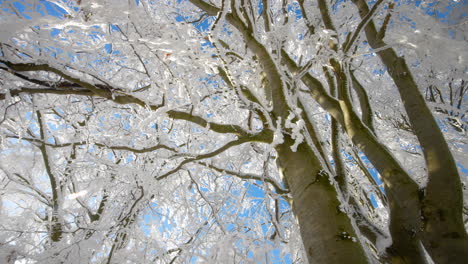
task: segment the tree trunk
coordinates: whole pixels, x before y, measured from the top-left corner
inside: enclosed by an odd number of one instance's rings
[[[428,182],[426,186],[421,208],[422,218],[421,237],[426,249],[436,263],[465,263],[468,258],[468,237],[465,230],[462,214],[463,206],[462,187],[456,164],[442,133],[423,97],[404,58],[399,56],[391,47],[377,52],[381,60],[388,70],[399,92],[413,129],[421,145],[424,155],[428,172]],[[365,28],[366,37],[372,49],[378,49],[387,45],[380,36],[374,23],[370,21]],[[362,19],[370,12],[365,0],[353,0]]]
[[[299,145],[297,151],[293,152],[290,147],[294,144],[294,140],[289,136],[285,134],[284,143],[276,147],[279,157],[279,163],[284,176],[290,188],[293,199],[292,205],[294,213],[298,220],[305,249],[309,263],[367,263],[367,257],[356,235],[350,220],[346,214],[340,210],[340,205],[335,188],[330,182],[328,175],[322,173],[322,167],[315,155],[305,143]]]

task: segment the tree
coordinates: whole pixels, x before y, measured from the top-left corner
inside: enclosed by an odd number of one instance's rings
[[[463,183],[457,165],[466,166],[466,139],[465,92],[466,31],[454,13],[465,5],[456,1],[416,3],[408,1],[265,1],[222,0],[140,1],[3,1],[0,63],[3,118],[1,122],[3,215],[1,226],[5,256],[40,262],[155,263],[271,261],[275,258],[290,262],[331,263],[429,263],[461,263],[468,258],[468,242],[464,218]]]

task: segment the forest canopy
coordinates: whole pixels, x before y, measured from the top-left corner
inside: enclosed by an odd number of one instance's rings
[[[424,1],[398,0],[158,0],[0,0],[0,263],[464,263],[468,257],[467,219],[468,215],[466,183],[468,175],[467,60],[467,2],[454,0]]]

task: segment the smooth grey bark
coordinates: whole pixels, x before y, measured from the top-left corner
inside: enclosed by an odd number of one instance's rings
[[[391,247],[388,251],[393,263],[426,263],[417,232],[420,227],[419,196],[419,188],[416,182],[414,182],[403,168],[393,157],[390,152],[381,145],[381,149],[375,151],[387,151],[389,164],[379,164],[380,160],[376,160],[374,157],[381,153],[365,152],[368,157],[384,176],[385,187],[390,203],[390,223],[389,227],[393,242]],[[343,68],[344,66],[337,63],[333,63],[334,70],[337,76],[338,88],[340,95],[340,105],[345,117],[345,127],[349,135],[353,135],[352,140],[356,142],[362,141],[370,146],[379,144],[371,130],[362,122],[354,111],[349,93],[347,76]],[[394,182],[399,184],[393,187]],[[361,139],[361,135],[367,137]]]
[[[302,82],[309,88],[309,92],[313,99],[323,108],[332,115],[333,118],[339,122],[355,145],[364,153],[379,172],[383,179],[387,196],[389,201],[390,213],[390,230],[394,244],[389,250],[389,255],[408,261],[413,258],[412,263],[425,263],[424,255],[419,245],[418,238],[414,236],[416,230],[419,230],[421,224],[420,220],[421,216],[420,212],[419,187],[415,182],[391,153],[376,137],[362,121],[355,112],[348,97],[344,95],[343,100],[338,100],[328,94],[320,81],[314,78],[309,72],[301,77]],[[282,56],[283,62],[289,69],[292,74],[296,74],[301,70],[285,51],[282,51]],[[334,70],[338,75],[336,79],[342,82],[337,85],[347,86],[346,77],[341,69],[341,65],[335,63]],[[348,89],[340,88],[344,90]]]
[[[375,135],[375,131],[373,119],[373,115],[372,108],[370,102],[369,97],[366,90],[355,76],[354,72],[350,72],[351,77],[352,81],[352,86],[354,90],[355,90],[359,100],[360,104],[361,112],[362,112],[361,117],[363,121],[363,122]]]
[[[311,88],[311,94],[342,125],[355,144],[362,148],[384,178],[391,211],[391,222],[390,227],[395,245],[390,249],[395,256],[394,263],[422,263],[419,242],[422,239],[432,256],[443,263],[456,263],[466,256],[466,234],[460,227],[459,193],[460,188],[459,177],[456,167],[447,145],[415,83],[404,60],[390,49],[377,52],[378,53],[398,87],[416,133],[423,147],[429,171],[429,182],[424,194],[418,191],[418,187],[385,147],[375,138],[364,118],[359,118],[353,109],[351,103],[344,98],[339,101],[329,97],[323,90],[317,89],[317,82],[307,74],[302,80]],[[328,206],[334,204],[337,194],[318,184],[318,179],[327,177],[320,176],[321,165],[315,153],[305,144],[299,145],[298,153],[307,154],[308,157],[298,156],[288,148],[295,142],[286,134],[284,143],[276,148],[278,152],[284,154],[279,156],[287,181],[296,185],[293,195],[305,205],[311,204],[310,200],[300,197],[319,198],[319,206],[313,210],[323,210],[323,215],[329,215]],[[237,26],[246,39],[250,48],[256,53],[267,74],[274,92],[274,117],[285,117],[290,110],[285,100],[279,71],[267,50],[255,40],[247,26],[237,20]],[[310,218],[305,208],[298,208],[298,219],[306,234],[313,234],[320,231],[308,226],[306,220]],[[76,83],[87,89],[84,93],[109,98],[113,94],[82,83]],[[145,104],[135,99],[118,95],[114,101],[121,103]],[[336,67],[336,76],[342,80],[342,87],[346,88],[346,75],[340,65]],[[301,183],[308,183],[315,193],[309,194]],[[290,157],[302,158],[303,163],[294,165]],[[192,0],[200,5],[208,6],[208,10],[216,10],[204,2]],[[359,255],[359,250],[355,251],[349,246],[350,255]],[[367,12],[362,12],[363,20],[368,19],[369,11],[367,7]],[[36,65],[40,68],[60,74],[43,65]],[[420,109],[424,110],[421,120],[417,119]],[[373,25],[371,20],[365,29],[368,36],[368,28]],[[442,208],[453,202],[455,206],[451,208]],[[420,252],[413,255],[404,255],[410,251]],[[62,93],[62,90],[51,90],[52,93]],[[432,144],[431,137],[436,137],[436,144]],[[361,0],[355,0],[356,3],[367,4]],[[22,65],[31,70],[33,65]],[[346,220],[334,219],[339,224]],[[440,186],[448,187],[438,192]],[[314,170],[312,174],[303,168]],[[316,240],[309,243],[315,246]],[[314,196],[319,192],[323,196]],[[322,187],[314,189],[315,185]],[[325,234],[330,235],[333,230]]]
[[[330,184],[330,175],[320,173],[325,171],[316,155],[306,143],[299,144],[297,151],[293,152],[290,147],[294,145],[294,141],[287,133],[283,133],[284,142],[276,147],[279,162],[293,197],[293,210],[298,220],[304,245],[306,249],[308,258],[310,263],[367,263],[367,258],[361,244],[352,242],[352,238],[358,240],[348,215],[339,211],[338,195],[334,186]],[[243,23],[235,9],[231,8],[236,13],[229,13],[225,15],[227,21],[237,29],[243,36],[248,48],[257,56],[258,60],[264,71],[271,87],[273,108],[272,119],[282,118],[284,123],[290,111],[284,93],[283,81],[276,65],[267,49],[255,39],[249,27]],[[191,3],[213,16],[217,15],[221,10],[202,1],[196,0],[190,0]]]
[[[372,49],[380,49],[377,53],[388,70],[399,92],[414,132],[420,142],[424,155],[428,172],[428,181],[423,194],[421,208],[422,219],[421,234],[425,248],[434,260],[438,263],[464,263],[468,258],[468,240],[463,221],[463,202],[461,180],[454,159],[439,127],[424,99],[404,58],[399,56],[392,48],[381,49],[387,45],[380,36],[374,24],[371,19],[364,30],[367,39]],[[362,18],[366,17],[370,11],[365,0],[353,0]]]
[[[368,261],[358,238],[355,233],[348,215],[340,210],[340,205],[335,188],[330,182],[329,176],[322,169],[319,161],[315,155],[305,143],[299,145],[296,152],[293,152],[290,147],[294,144],[294,140],[288,136],[284,136],[284,143],[276,147],[278,154],[279,163],[283,174],[289,186],[293,199],[292,205],[294,213],[299,223],[301,234],[306,252],[310,263],[367,263]]]

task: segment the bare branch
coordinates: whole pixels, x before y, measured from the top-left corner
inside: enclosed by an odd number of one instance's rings
[[[45,64],[23,63],[14,63],[0,59],[0,63],[2,63],[9,67],[11,70],[19,72],[38,71],[52,72],[73,83],[87,90],[93,94],[93,96],[97,96],[105,98],[119,104],[128,104],[133,103],[139,105],[143,107],[148,107],[152,110],[156,110],[164,105],[164,98],[161,105],[147,105],[147,103],[140,99],[131,95],[115,89],[109,86],[96,85],[86,82],[67,74],[64,72]],[[37,80],[33,80],[29,77],[22,78],[19,74],[18,77],[31,81],[37,84],[46,84],[46,82],[42,82]],[[38,93],[38,90],[29,90],[32,92]],[[50,89],[48,93],[53,93]],[[0,99],[5,97],[4,94]],[[48,87],[52,87],[49,84]],[[81,94],[84,91],[80,91]]]
[[[155,177],[156,180],[161,180],[173,174],[182,168],[185,164],[204,159],[210,158],[220,154],[225,151],[232,147],[240,145],[249,142],[262,142],[267,143],[272,141],[273,134],[269,131],[264,131],[256,135],[240,137],[237,140],[231,141],[227,143],[221,147],[209,153],[197,155],[196,157],[190,158],[184,160],[175,168],[161,175]]]
[[[282,187],[280,183],[279,183],[274,179],[273,178],[264,176],[247,173],[236,172],[236,171],[226,169],[207,163],[203,162],[199,162],[199,164],[203,165],[220,173],[224,174],[228,174],[244,180],[253,180],[264,181],[271,184],[274,188],[276,193],[281,195],[288,194],[289,190]]]

